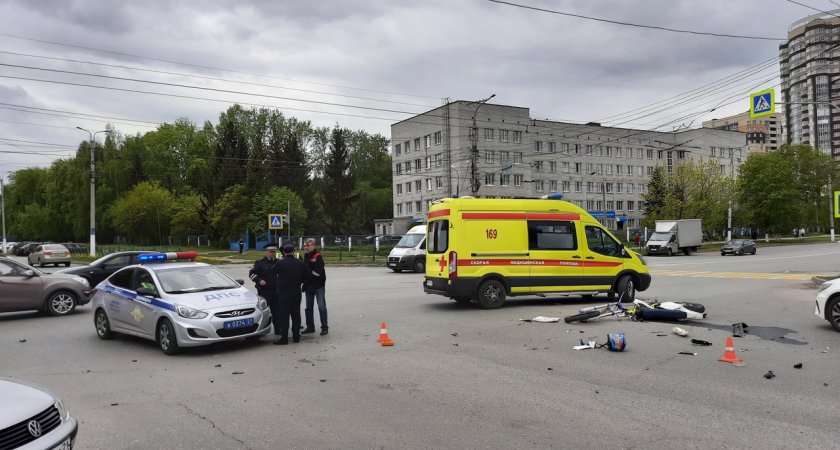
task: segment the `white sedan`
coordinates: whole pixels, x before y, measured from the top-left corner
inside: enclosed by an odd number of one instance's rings
[[[816,304],[815,315],[828,321],[836,330],[840,331],[840,279],[835,279],[823,283],[819,292],[816,298]]]
[[[95,327],[98,337],[105,340],[112,339],[116,333],[128,334],[156,341],[161,350],[167,354],[177,354],[182,347],[199,346],[234,339],[258,339],[271,331],[271,315],[266,300],[243,287],[241,280],[233,280],[217,268],[207,264],[194,262],[163,263],[159,253],[138,256],[142,264],[127,267],[115,273],[96,287],[92,300]]]

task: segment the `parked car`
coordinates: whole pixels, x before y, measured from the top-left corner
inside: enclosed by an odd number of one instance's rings
[[[56,267],[60,264],[70,267],[71,257],[70,251],[63,244],[42,244],[35,247],[35,249],[27,256],[29,265],[35,266],[44,267],[48,264],[54,264]]]
[[[71,253],[72,254],[81,254],[86,253],[87,249],[82,247],[75,243],[63,243],[60,245],[64,245]]]
[[[20,256],[25,256],[23,252],[25,247],[26,247],[32,242],[30,241],[20,241],[15,244],[12,249],[12,253],[15,255]]]
[[[77,275],[84,278],[94,287],[108,277],[120,269],[133,264],[137,264],[137,256],[142,254],[157,253],[149,251],[126,251],[122,252],[111,253],[94,261],[89,265],[78,266],[60,270],[54,273],[61,274]]]
[[[3,255],[0,259],[0,312],[7,312],[33,310],[38,310],[57,316],[67,315],[73,312],[76,306],[87,304],[91,298],[91,292],[90,285],[86,279],[73,275],[47,274],[27,265],[18,262]]]
[[[733,239],[722,246],[720,251],[721,255],[732,254],[740,255],[749,254],[756,255],[756,244],[754,241],[747,239]]]
[[[31,242],[26,245],[26,246],[22,247],[21,254],[20,256],[27,256],[35,250],[38,246],[42,244],[43,243],[35,242]]]
[[[0,377],[0,448],[51,449],[69,450],[73,448],[78,428],[78,421],[71,416],[59,397],[47,389],[25,381]]]
[[[6,242],[6,243],[0,251],[4,254],[10,254],[16,242]]]

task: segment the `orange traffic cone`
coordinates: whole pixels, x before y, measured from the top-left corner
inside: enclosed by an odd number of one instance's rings
[[[394,342],[389,338],[386,323],[382,321],[381,325],[380,336],[378,342],[383,346],[393,346]]]
[[[742,362],[742,359],[738,358],[734,349],[734,342],[731,336],[726,339],[724,355],[719,359],[719,361],[731,363],[737,363]]]

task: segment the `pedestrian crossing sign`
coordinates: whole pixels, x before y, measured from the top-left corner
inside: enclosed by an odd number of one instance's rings
[[[754,93],[750,95],[750,117],[753,118],[769,115],[775,113],[775,107],[774,98],[775,90],[771,88],[760,92]]]
[[[284,221],[283,214],[268,214],[268,229],[273,230],[283,229],[283,225]]]

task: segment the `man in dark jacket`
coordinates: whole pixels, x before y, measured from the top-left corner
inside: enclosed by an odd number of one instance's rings
[[[272,316],[273,325],[275,334],[279,334],[281,313],[277,283],[278,279],[279,262],[276,257],[276,253],[278,248],[277,244],[268,244],[264,245],[265,255],[262,259],[256,261],[254,265],[249,272],[250,279],[255,283],[258,293],[261,297],[265,298],[269,306]]]
[[[323,336],[328,334],[327,310],[325,300],[325,286],[326,276],[323,258],[316,248],[314,239],[307,239],[304,243],[305,254],[303,259],[307,266],[308,271],[307,280],[305,284],[306,304],[305,310],[306,324],[306,328],[302,333],[314,333],[315,329],[314,322],[314,305],[316,298],[319,311],[321,330],[320,334]]]
[[[301,319],[300,314],[301,290],[307,276],[306,264],[294,256],[295,250],[292,244],[287,243],[282,246],[283,257],[278,263],[278,285],[280,309],[279,333],[275,327],[275,333],[281,336],[273,342],[277,345],[288,345],[289,318],[291,317],[291,324],[294,343],[300,342]]]

